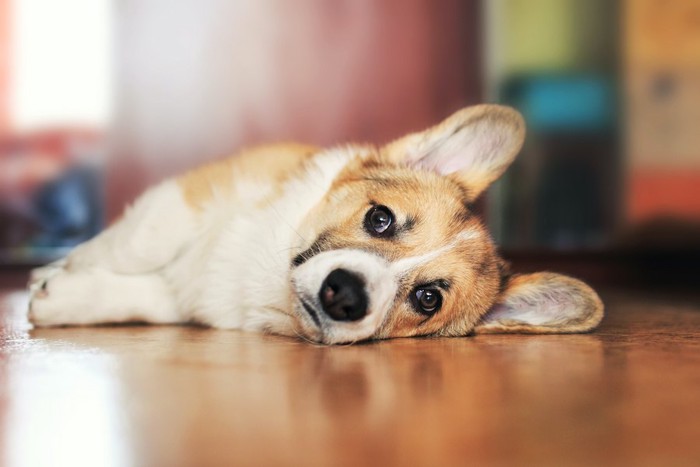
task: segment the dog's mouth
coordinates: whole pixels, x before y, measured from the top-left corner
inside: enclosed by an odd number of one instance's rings
[[[304,309],[308,314],[319,329],[321,328],[321,324],[318,312],[303,296],[299,296],[299,300],[302,305]]]
[[[300,326],[297,335],[305,340],[322,344],[339,344],[361,342],[372,340],[373,336],[355,336],[351,334],[338,336],[337,331],[334,327],[334,322],[330,321],[324,316],[320,310],[308,296],[299,291],[295,290],[294,293],[297,303],[295,308]],[[341,323],[341,325],[346,324],[353,324],[351,323]]]
[[[298,303],[294,306],[298,321],[301,327],[300,330],[304,338],[312,340],[316,342],[323,342],[324,336],[324,328],[320,309],[314,304],[314,300],[301,290],[293,283],[292,292],[294,300]]]

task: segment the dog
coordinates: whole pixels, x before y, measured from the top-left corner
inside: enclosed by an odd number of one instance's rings
[[[198,323],[212,327],[297,336],[316,343],[333,344],[412,336],[464,336],[481,333],[575,333],[593,330],[603,317],[603,302],[589,286],[574,278],[547,272],[511,275],[481,219],[474,213],[473,203],[510,165],[523,145],[525,128],[521,115],[512,108],[495,105],[481,105],[464,108],[437,125],[422,132],[410,134],[384,146],[348,145],[325,149],[295,144],[270,145],[247,150],[235,157],[206,165],[147,190],[116,222],[93,239],[76,247],[65,259],[31,272],[29,318],[35,326],[89,325],[126,322],[165,323]]]

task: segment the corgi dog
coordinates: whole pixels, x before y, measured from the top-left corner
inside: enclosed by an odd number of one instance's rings
[[[473,212],[473,202],[511,164],[524,142],[524,119],[514,109],[496,105],[479,105],[463,109],[432,128],[400,138],[385,146],[349,145],[325,149],[293,144],[259,147],[164,182],[146,191],[116,222],[93,239],[75,248],[65,259],[33,271],[30,281],[29,320],[36,326],[85,325],[126,322],[167,323],[198,323],[213,327],[279,334],[329,344],[412,336],[465,336],[477,333],[573,333],[593,330],[603,317],[603,305],[597,294],[582,281],[551,272],[511,275],[482,221]]]

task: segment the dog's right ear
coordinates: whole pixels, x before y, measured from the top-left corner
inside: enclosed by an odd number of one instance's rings
[[[382,148],[382,155],[392,162],[456,178],[469,192],[469,199],[473,200],[504,172],[513,161],[523,144],[525,132],[524,120],[517,111],[509,107],[487,104],[462,109],[439,124],[422,132],[411,134],[397,140]]]

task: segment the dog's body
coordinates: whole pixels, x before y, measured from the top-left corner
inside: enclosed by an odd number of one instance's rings
[[[432,129],[407,136],[381,148],[351,145],[327,150],[297,145],[278,145],[255,149],[165,182],[146,192],[117,222],[94,239],[76,248],[66,259],[32,273],[30,319],[37,325],[64,325],[138,321],[153,323],[197,322],[217,327],[297,335],[317,342],[332,343],[416,335],[465,335],[475,332],[583,332],[594,328],[602,318],[603,306],[595,292],[581,282],[552,272],[509,277],[483,224],[471,213],[471,204],[511,163],[522,143],[524,132],[521,117],[511,109],[489,105],[466,108]]]

